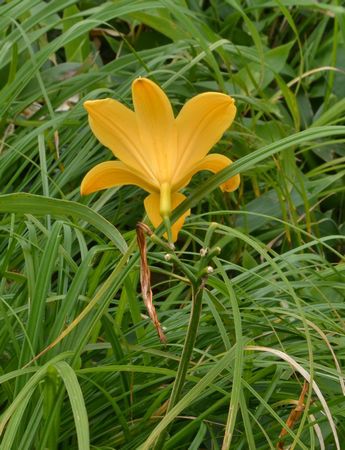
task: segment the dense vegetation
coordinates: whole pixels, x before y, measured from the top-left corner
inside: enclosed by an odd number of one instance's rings
[[[149,449],[164,429],[165,449],[336,449],[345,448],[341,437],[345,435],[344,333],[345,137],[345,9],[339,1],[285,0],[131,0],[12,0],[0,2],[0,265],[1,449]],[[167,92],[177,113],[188,98],[205,91],[220,91],[234,96],[238,110],[235,122],[214,149],[237,161],[218,176],[205,172],[195,176],[185,192],[188,199],[179,209],[180,214],[192,206],[192,213],[180,234],[173,260],[165,257],[165,248],[147,239],[154,303],[168,342],[161,345],[140,294],[139,259],[135,227],[144,217],[144,191],[131,186],[114,188],[81,198],[80,183],[86,172],[97,163],[111,159],[111,153],[97,142],[88,125],[83,100],[112,97],[131,107],[130,83],[140,75],[153,79]],[[192,306],[192,293],[182,268],[193,272],[201,260],[200,248],[219,246],[222,252],[208,261],[213,270],[204,281],[199,329],[182,394],[175,408],[165,414],[183,348]],[[217,183],[239,172],[242,186],[232,194],[220,192]]]

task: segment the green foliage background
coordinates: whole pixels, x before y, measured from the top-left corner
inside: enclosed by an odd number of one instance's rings
[[[341,1],[281,0],[156,0],[108,1],[86,0],[0,0],[0,267],[1,449],[149,449],[163,427],[172,424],[164,449],[220,449],[226,435],[233,449],[274,449],[278,445],[304,449],[345,449],[340,437],[345,435],[344,335],[345,135],[345,9]],[[207,280],[198,335],[182,399],[162,422],[178,365],[191,309],[191,294],[177,267],[164,259],[164,250],[151,244],[149,254],[155,305],[169,341],[166,346],[161,345],[149,320],[140,294],[138,257],[134,228],[143,217],[143,192],[133,187],[115,188],[81,199],[78,188],[83,175],[96,163],[110,159],[111,154],[96,141],[88,126],[83,100],[111,96],[131,107],[130,84],[137,76],[149,76],[166,90],[176,111],[192,96],[211,89],[232,94],[239,110],[235,122],[216,148],[237,162],[215,177],[205,172],[195,177],[186,191],[188,199],[178,210],[193,208],[177,243],[177,254],[191,270],[200,258],[199,250],[207,244],[220,246],[223,252],[211,262],[214,270]],[[217,183],[240,171],[243,180],[240,189],[231,195],[219,192]],[[285,424],[301,393],[305,377],[309,382],[301,416],[291,428]]]

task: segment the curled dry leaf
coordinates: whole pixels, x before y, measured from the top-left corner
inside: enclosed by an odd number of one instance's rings
[[[299,420],[301,415],[304,410],[305,404],[304,406],[304,401],[305,395],[308,389],[308,384],[305,380],[304,383],[297,405],[291,412],[286,422],[286,425],[291,429],[294,427],[295,423]],[[277,449],[280,450],[284,450],[284,445],[283,440],[280,440],[277,445]],[[287,435],[287,431],[284,427],[280,433],[279,438],[281,439],[285,436]]]
[[[137,236],[137,240],[140,253],[140,276],[141,290],[143,298],[147,311],[152,322],[156,329],[160,339],[161,343],[166,343],[166,338],[163,331],[160,323],[158,319],[157,314],[153,302],[153,298],[150,279],[151,277],[150,271],[147,260],[146,234],[150,236],[152,233],[151,229],[146,225],[142,223],[138,223],[136,228]]]

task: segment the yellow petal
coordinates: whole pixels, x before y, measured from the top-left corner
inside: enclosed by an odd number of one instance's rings
[[[130,167],[119,161],[107,161],[94,166],[85,176],[82,181],[80,191],[81,189],[81,195],[86,195],[104,189],[121,185],[135,185],[140,187],[149,192],[155,192],[155,187],[151,185],[139,175],[134,172]]]
[[[214,93],[208,92],[196,96],[187,102],[181,110],[176,120],[178,140],[179,163],[175,173],[174,181],[176,182],[179,177],[183,177],[186,172],[195,164],[204,157],[218,141],[226,130],[232,123],[236,114],[236,109],[233,98],[221,93]]]
[[[83,104],[89,115],[89,123],[92,130],[95,135],[100,142],[111,150],[116,157],[132,168],[141,173],[148,178],[150,182],[155,183],[155,179],[152,172],[148,156],[143,148],[138,145],[138,129],[134,112],[119,102],[108,98],[108,99],[88,101]]]
[[[144,203],[145,209],[152,224],[156,229],[162,222],[162,218],[160,215],[160,195],[157,193],[153,193],[144,199]],[[184,223],[186,217],[191,214],[189,209],[172,225],[172,238],[174,243],[177,240],[178,234]],[[173,210],[186,199],[186,196],[178,192],[174,192],[171,196],[172,211]],[[163,236],[167,237],[166,232]]]
[[[151,163],[154,174],[161,182],[165,182],[170,181],[175,165],[175,160],[177,156],[176,147],[176,132],[174,116],[172,108],[169,99],[160,87],[149,79],[143,78],[137,78],[132,85],[132,91],[133,101],[137,122],[141,144],[147,153]]]
[[[232,164],[232,160],[221,154],[212,154],[205,157],[193,166],[190,170],[185,176],[178,184],[173,186],[174,189],[180,189],[188,184],[193,175],[202,170],[207,170],[216,173],[222,170]],[[240,183],[240,175],[238,174],[228,179],[226,182],[225,182],[220,185],[222,191],[232,192],[238,188]]]

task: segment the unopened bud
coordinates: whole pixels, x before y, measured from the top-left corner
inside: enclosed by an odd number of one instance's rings
[[[207,256],[206,255],[208,252],[208,248],[202,248],[201,247],[200,252],[201,257]]]
[[[209,274],[213,273],[214,269],[212,268],[214,267],[208,266],[207,265],[206,272]]]
[[[164,255],[165,262],[166,260],[167,262],[171,260],[171,254],[168,253]]]

